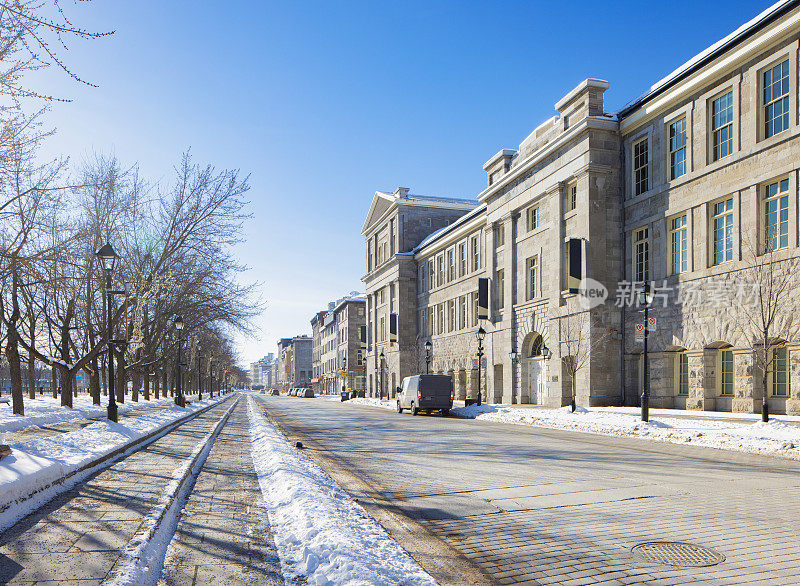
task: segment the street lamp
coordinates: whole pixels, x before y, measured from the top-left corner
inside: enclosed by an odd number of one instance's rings
[[[343,373],[343,377],[342,392],[346,392],[347,384],[347,369],[346,362],[347,364],[347,359],[346,354],[343,358],[342,362],[343,366],[342,369]]]
[[[380,373],[380,377],[379,396],[379,400],[382,400],[382,394],[384,379],[384,366],[385,356],[382,350],[379,356]]]
[[[202,387],[201,364],[201,346],[198,341],[196,348],[197,354],[197,364],[198,386],[198,401],[202,401]]]
[[[431,360],[432,342],[429,340],[427,340],[424,345],[425,350],[426,354],[426,374],[429,374],[429,367]]]
[[[483,340],[485,339],[486,333],[482,326],[476,331],[476,336],[478,343],[477,358],[478,358],[477,403],[478,406],[481,406],[481,365],[483,354]]]
[[[113,331],[112,308],[112,299],[113,295],[112,286],[112,274],[119,257],[115,252],[112,246],[108,242],[96,252],[96,256],[100,259],[105,277],[104,292],[107,302],[107,332],[108,354],[108,382],[109,402],[107,408],[107,416],[110,421],[117,422],[118,418],[118,412],[115,395],[114,380]]]
[[[639,293],[639,303],[644,306],[643,367],[643,387],[641,397],[641,420],[645,422],[649,422],[649,385],[650,387],[649,374],[648,337],[649,329],[649,307],[653,300],[653,296],[648,283],[644,283],[643,289]]]
[[[184,328],[184,322],[181,316],[179,316],[175,319],[174,323],[177,333],[178,344],[177,359],[177,374],[176,389],[175,404],[181,407],[185,407],[185,399],[182,390],[182,372],[181,374],[182,358],[181,354],[183,342],[184,341],[182,333]]]

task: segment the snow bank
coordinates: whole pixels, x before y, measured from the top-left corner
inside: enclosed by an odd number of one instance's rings
[[[26,397],[24,403],[26,415],[22,416],[12,414],[11,405],[0,404],[0,433],[19,430],[34,426],[50,425],[56,423],[106,416],[108,397],[102,397],[103,405],[94,405],[90,396],[86,394],[81,394],[77,397],[73,397],[73,408],[61,407],[60,398],[54,398],[50,396],[37,396],[36,400],[31,400]],[[174,404],[174,399],[170,397],[156,400],[118,403],[118,413],[122,414],[137,409],[153,406]],[[187,398],[192,399],[188,394]]]
[[[434,580],[357,504],[309,458],[289,445],[284,437],[267,419],[249,395],[248,404],[252,455],[281,563],[286,584],[305,583],[317,585],[362,584],[366,585],[435,584]]]
[[[374,407],[379,407],[393,410],[396,409],[396,400],[386,400],[388,399],[381,400],[374,398],[356,398],[348,401],[348,403],[352,404],[369,406]]]
[[[767,423],[742,422],[738,417],[727,418],[723,421],[714,421],[701,418],[659,417],[653,419],[651,410],[650,423],[642,422],[638,414],[614,411],[606,408],[585,409],[579,406],[573,414],[568,406],[557,409],[523,409],[505,406],[483,404],[482,406],[456,407],[451,411],[455,415],[466,418],[505,423],[532,425],[541,427],[624,437],[634,437],[674,443],[690,443],[700,446],[800,459],[800,429],[775,418]]]
[[[73,476],[66,482],[60,483],[65,476],[102,457],[177,420],[186,415],[218,402],[226,397],[217,397],[201,402],[194,401],[184,409],[172,404],[162,410],[124,419],[118,423],[104,421],[93,423],[79,430],[49,437],[11,444],[12,453],[0,460],[0,530],[14,523],[61,492],[70,488],[89,471]]]
[[[190,455],[172,472],[172,479],[164,489],[157,505],[152,508],[146,516],[143,528],[131,539],[115,569],[113,577],[103,583],[107,586],[116,586],[156,584],[163,568],[167,549],[175,532],[189,489],[194,482],[186,482],[198,474],[208,455],[220,430],[237,404],[238,398],[226,411],[209,432],[198,442]]]

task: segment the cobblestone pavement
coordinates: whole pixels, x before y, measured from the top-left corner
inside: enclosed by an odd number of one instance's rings
[[[370,487],[353,496],[378,503],[421,524],[501,584],[642,584],[659,585],[800,584],[800,464],[792,461],[703,448],[529,427],[431,416],[415,416],[321,400],[260,397],[285,427],[291,440],[300,439],[308,446],[306,453],[334,471],[346,470]],[[630,548],[647,541],[686,542],[710,548],[726,557],[722,563],[705,567],[679,567],[645,561],[633,554]]]
[[[91,418],[74,420],[61,423],[47,424],[39,426],[33,426],[29,429],[23,429],[15,431],[9,431],[4,433],[3,443],[10,445],[14,443],[47,437],[78,430],[98,421],[102,421],[106,420],[106,416],[102,416]],[[123,420],[126,418],[162,410],[169,405],[148,405],[123,413],[119,413],[118,419]],[[107,405],[108,397],[102,397],[102,406]]]
[[[163,583],[169,586],[229,584],[283,584],[280,565],[268,525],[258,520],[267,518],[262,501],[260,487],[254,470],[249,441],[249,427],[246,401],[241,400],[220,433],[199,475],[185,506],[176,532],[170,547],[170,552],[162,577]]]
[[[190,454],[198,442],[209,432],[232,403],[229,399],[196,417],[142,449],[91,476],[72,489],[60,495],[0,535],[0,584],[98,584],[106,577],[123,550],[142,525],[145,515],[156,505],[166,486],[172,479],[172,473]]]

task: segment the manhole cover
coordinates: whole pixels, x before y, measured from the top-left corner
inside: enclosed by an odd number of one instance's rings
[[[725,556],[713,549],[689,543],[679,542],[644,542],[631,547],[631,551],[635,556],[644,561],[682,567],[700,567],[717,565],[725,560]]]

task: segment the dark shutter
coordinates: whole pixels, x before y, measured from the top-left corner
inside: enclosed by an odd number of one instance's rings
[[[360,325],[360,340],[362,350],[367,348],[367,327],[366,325],[362,325],[361,327]]]
[[[488,300],[489,278],[479,278],[478,283],[477,319],[481,320],[488,320],[489,316],[488,308],[489,308]]]
[[[389,317],[389,339],[390,343],[395,343],[398,341],[398,337],[397,314],[392,312]]]
[[[582,276],[582,243],[581,239],[573,238],[568,241],[569,253],[569,263],[567,279],[567,288],[570,293],[578,293]]]

